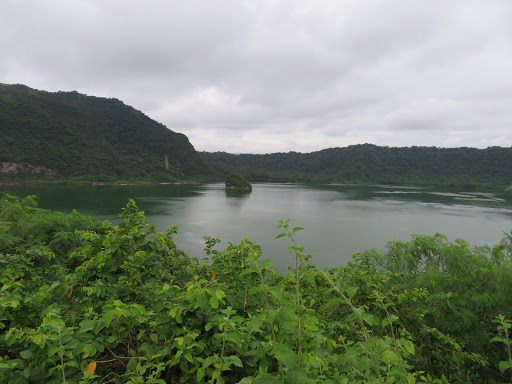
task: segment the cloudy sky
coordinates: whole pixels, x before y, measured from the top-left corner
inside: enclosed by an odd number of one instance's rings
[[[512,146],[512,0],[430,0],[282,0],[270,1],[248,0],[185,0],[0,0],[0,83],[23,83],[29,87],[51,91],[76,91],[90,95],[118,98],[175,131],[185,133],[197,150],[232,152],[236,153],[309,152],[329,147],[366,143],[394,146],[422,145],[444,147],[469,146],[483,148],[494,145]]]

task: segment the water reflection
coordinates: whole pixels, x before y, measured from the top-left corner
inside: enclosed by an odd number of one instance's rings
[[[512,197],[506,194],[429,188],[373,185],[342,185],[253,184],[252,193],[226,192],[222,183],[197,185],[91,186],[47,185],[1,187],[14,195],[37,194],[40,207],[67,212],[76,209],[80,212],[103,219],[115,220],[129,198],[133,198],[159,230],[165,231],[169,227],[177,224],[180,228],[175,242],[190,255],[199,258],[204,257],[203,235],[222,238],[223,242],[219,250],[229,242],[238,243],[246,235],[253,242],[262,246],[264,257],[273,259],[280,269],[293,260],[287,251],[288,243],[285,239],[274,240],[279,232],[276,228],[278,219],[290,219],[293,226],[306,227],[298,235],[297,240],[312,257],[312,262],[320,267],[340,265],[347,262],[353,253],[372,248],[382,249],[389,240],[407,240],[414,233],[432,235],[438,232],[446,234],[451,239],[464,238],[477,245],[492,244],[499,242],[504,231],[510,231],[512,214]]]

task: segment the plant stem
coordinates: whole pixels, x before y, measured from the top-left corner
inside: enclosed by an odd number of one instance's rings
[[[225,328],[224,331],[223,340],[220,358],[219,370],[216,384],[220,383],[219,382],[221,377],[223,365],[223,359],[225,347],[225,343],[227,335],[227,331],[229,323],[229,315],[226,320]]]
[[[63,356],[63,352],[62,355],[60,349],[59,352],[61,364],[61,368],[62,372],[63,383],[66,383],[66,380],[64,367]],[[62,348],[62,340],[61,335],[59,330],[59,347]]]

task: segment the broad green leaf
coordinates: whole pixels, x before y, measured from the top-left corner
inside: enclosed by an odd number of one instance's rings
[[[346,289],[346,292],[349,298],[353,298],[354,297],[356,292],[358,289],[358,287],[351,286]]]
[[[273,350],[273,354],[276,359],[287,367],[291,369],[296,367],[298,358],[297,354],[292,350],[287,347],[283,346],[282,346],[274,351]]]
[[[234,331],[229,333],[226,335],[226,340],[234,342],[238,347],[241,344],[240,335],[238,331]]]
[[[196,307],[202,308],[203,309],[207,309],[207,300],[206,295],[202,292],[198,295],[196,303]]]
[[[243,378],[236,384],[253,384],[254,380],[254,377],[252,376],[248,376]]]
[[[507,343],[506,339],[502,338],[503,337],[495,336],[497,337],[493,337],[490,341],[491,342],[499,342],[507,344],[505,343]]]
[[[229,358],[233,365],[237,366],[238,367],[243,367],[243,364],[241,360],[238,356],[234,355],[230,355]]]
[[[274,238],[276,239],[287,236],[287,233],[281,233]]]
[[[412,355],[415,354],[415,349],[414,344],[410,341],[406,340],[403,345],[408,353]]]
[[[268,290],[278,301],[281,304],[283,304],[284,300],[283,292],[282,292],[280,287],[278,286],[272,286],[274,287],[269,287]]]
[[[302,230],[305,228],[301,227],[294,227],[292,231],[294,233],[295,233],[300,230]]]
[[[246,274],[250,274],[254,272],[255,272],[253,268],[251,267],[247,267],[249,268],[245,268],[240,274],[240,276],[245,276]]]
[[[83,333],[93,330],[94,326],[95,326],[96,322],[95,320],[83,320],[80,324],[80,332]]]
[[[498,366],[501,373],[503,373],[508,369],[512,368],[512,361],[501,361]]]
[[[108,328],[112,321],[113,317],[115,313],[115,309],[113,309],[105,314],[104,318],[105,326]]]
[[[133,358],[129,360],[127,364],[126,373],[128,373],[136,369],[137,365],[137,359],[135,358]]]
[[[15,332],[14,334],[14,329],[10,329],[5,336],[5,339],[7,346],[11,346],[17,338],[17,334]]]
[[[193,358],[191,353],[190,352],[186,352],[183,356],[190,362],[193,363]]]
[[[210,299],[210,304],[212,308],[217,309],[218,309],[219,305],[219,304],[218,300],[216,296],[212,296]]]
[[[200,367],[197,371],[197,380],[198,382],[202,382],[202,380],[205,374],[205,369],[202,367]]]
[[[305,370],[301,367],[297,367],[288,371],[286,374],[287,382],[295,384],[307,384],[309,380],[308,376]]]
[[[227,295],[223,294],[225,293],[219,290],[216,290],[215,292],[215,296],[219,299],[217,300],[223,300],[221,299]]]
[[[247,332],[250,333],[261,332],[261,329],[260,329],[263,324],[263,320],[262,320],[259,318],[255,317],[250,320],[247,326]]]
[[[374,325],[374,318],[371,314],[365,313],[364,312],[361,316],[361,317],[367,324],[371,326]]]
[[[279,318],[283,321],[288,319],[292,313],[294,313],[296,308],[294,304],[287,304],[280,309],[279,314]]]
[[[263,373],[265,374],[260,374],[254,379],[253,384],[275,384],[277,381],[275,377],[267,373]]]
[[[24,350],[20,352],[20,356],[24,359],[26,360],[31,358],[32,356],[32,351],[29,349],[25,350]]]

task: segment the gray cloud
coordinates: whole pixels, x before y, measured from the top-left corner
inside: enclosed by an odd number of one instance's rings
[[[394,146],[418,145],[467,146],[512,145],[512,71],[512,27],[507,18],[512,12],[512,4],[507,0],[489,2],[471,1],[348,0],[340,1],[206,1],[64,0],[5,0],[0,5],[0,44],[4,53],[0,58],[0,83],[19,83],[45,90],[74,90],[93,95],[119,98],[176,131],[185,133],[198,150],[260,153],[291,150],[304,152],[365,142]]]

